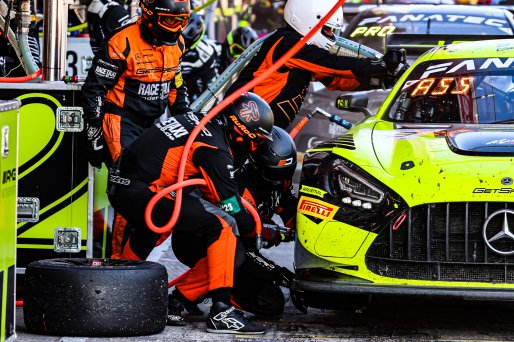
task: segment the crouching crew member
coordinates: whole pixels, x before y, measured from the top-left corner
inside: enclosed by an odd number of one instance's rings
[[[180,214],[173,233],[184,232],[200,236],[206,247],[206,258],[194,264],[187,277],[177,285],[181,293],[192,302],[208,293],[214,302],[207,320],[208,332],[256,334],[264,332],[264,327],[248,320],[230,302],[234,271],[244,262],[245,248],[237,243],[236,235],[249,233],[254,230],[255,223],[242,204],[233,173],[236,168],[232,155],[238,152],[245,160],[250,150],[271,137],[273,122],[273,115],[267,103],[253,93],[245,93],[226,109],[226,114],[208,123],[196,139],[186,158],[185,179],[204,178],[208,186],[201,188],[212,201],[206,200],[197,188],[188,188],[184,192]],[[111,192],[109,199],[114,208],[137,229],[128,236],[120,257],[130,259],[146,259],[162,235],[153,232],[147,227],[144,216],[147,205],[156,192],[177,182],[177,174],[184,146],[191,132],[199,123],[201,116],[193,113],[173,116],[163,122],[158,122],[139,136],[122,155],[120,165],[120,176],[124,181],[117,184],[115,192]],[[169,220],[176,201],[171,194],[157,202],[152,214],[153,222],[158,226],[162,226]]]
[[[239,189],[239,194],[257,209],[263,222],[268,223],[275,223],[272,219],[275,214],[280,217],[279,223],[293,230],[297,204],[298,200],[292,189],[292,179],[297,163],[296,149],[293,141],[287,132],[280,128],[273,127],[272,140],[268,140],[259,146],[255,152],[250,153],[249,162],[235,172],[235,176]],[[279,316],[284,312],[285,298],[280,286],[289,288],[294,277],[294,273],[266,258],[255,249],[255,242],[253,234],[237,237],[244,245],[246,249],[246,256],[245,261],[236,271],[234,277],[234,285],[232,293],[232,302],[245,311],[268,318]],[[174,231],[172,242],[173,249],[178,260],[191,267],[207,255],[206,239],[202,239],[197,235],[188,232]],[[191,314],[201,314],[195,302],[189,302],[177,287],[170,296],[168,325],[184,325],[185,321],[181,316],[184,309]],[[292,233],[286,236],[275,229],[269,229],[265,226],[262,233],[265,246],[269,248],[278,245],[282,240],[291,241]]]

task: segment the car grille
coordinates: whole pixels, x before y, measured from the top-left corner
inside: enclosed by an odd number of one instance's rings
[[[468,203],[443,203],[423,205],[411,208],[406,214],[405,221],[395,229],[393,222],[381,231],[368,250],[366,256],[367,267],[374,273],[387,277],[423,280],[491,282],[498,283],[514,283],[514,255],[501,255],[489,249],[483,239],[483,226],[487,218],[498,210],[507,209],[514,209],[514,203],[501,203],[497,202],[483,203],[470,202]],[[506,215],[500,214],[487,225],[488,238],[501,231]],[[493,248],[503,251],[514,251],[514,239],[503,238],[494,242]],[[509,214],[510,229],[514,234],[514,215]]]

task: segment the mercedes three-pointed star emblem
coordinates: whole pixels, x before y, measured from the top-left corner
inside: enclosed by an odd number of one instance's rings
[[[510,231],[508,217],[510,215],[514,216],[514,210],[507,209],[503,209],[495,212],[488,217],[484,223],[483,228],[483,237],[485,242],[489,249],[498,254],[503,255],[510,255],[514,254],[514,250],[500,250],[497,248],[493,247],[492,242],[502,239],[508,239],[514,241],[514,234]],[[492,237],[487,237],[487,228],[492,219],[497,216],[503,214],[503,222],[501,230]]]

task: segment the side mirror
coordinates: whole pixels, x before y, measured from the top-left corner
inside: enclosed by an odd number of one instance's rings
[[[367,108],[368,102],[368,95],[365,93],[356,93],[352,94],[346,95],[341,95],[337,97],[335,105],[337,109],[344,110],[352,112],[361,112],[367,117],[373,116],[372,112]]]

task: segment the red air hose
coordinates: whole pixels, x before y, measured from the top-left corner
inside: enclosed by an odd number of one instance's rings
[[[145,213],[145,221],[149,228],[154,232],[160,234],[170,231],[176,223],[180,212],[182,199],[182,187],[175,186],[181,183],[184,179],[185,168],[188,154],[194,141],[199,133],[208,122],[242,94],[253,88],[286,63],[287,60],[291,58],[326,24],[331,16],[344,4],[345,0],[339,0],[337,3],[317,25],[274,64],[262,74],[234,92],[222,101],[203,117],[199,123],[191,133],[185,145],[179,166],[177,184],[165,188],[155,195],[156,197],[163,193],[165,194],[176,189],[176,203],[171,217],[167,224],[161,227],[157,227],[153,222],[151,218],[151,213],[156,202],[152,199],[147,206]],[[261,232],[261,227],[256,227],[256,233],[259,237]],[[163,198],[163,194],[158,198]]]
[[[23,76],[19,77],[0,77],[0,83],[20,83],[29,81],[35,79],[41,75],[43,70],[39,69],[38,71],[30,75]]]
[[[165,191],[162,190],[152,197],[147,206],[147,214],[149,206],[152,209],[160,199],[164,197],[171,192],[180,189],[184,187],[195,185],[206,185],[206,181],[203,179],[194,178],[196,179],[191,179],[180,182],[166,188]],[[259,215],[255,208],[248,202],[242,197],[242,203],[252,216],[255,221],[257,225],[256,229],[260,232],[261,228],[261,224]],[[155,230],[153,231],[160,234],[165,233],[169,230],[168,229],[164,230],[161,228],[156,227],[158,231]],[[177,203],[174,205],[178,205]],[[150,212],[151,215],[151,209]]]

